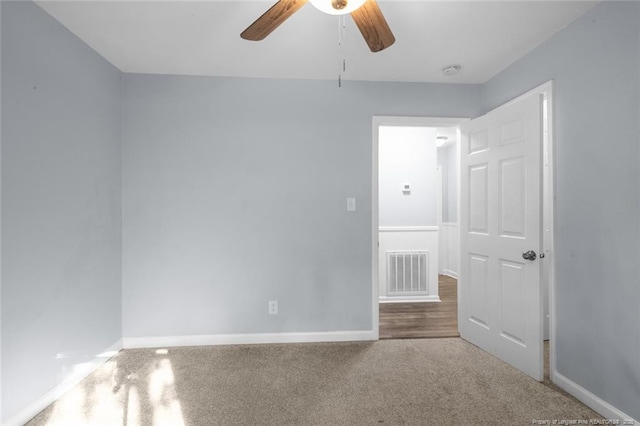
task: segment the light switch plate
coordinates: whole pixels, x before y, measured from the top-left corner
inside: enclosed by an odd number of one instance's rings
[[[351,212],[356,211],[356,199],[354,198],[347,198],[347,211]]]

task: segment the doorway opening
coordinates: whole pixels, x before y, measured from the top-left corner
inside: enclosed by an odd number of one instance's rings
[[[374,175],[377,216],[374,208],[374,235],[378,237],[376,251],[378,279],[378,294],[374,308],[379,314],[379,338],[458,337],[457,314],[457,153],[458,125],[466,119],[456,118],[374,117],[374,131],[377,157]]]

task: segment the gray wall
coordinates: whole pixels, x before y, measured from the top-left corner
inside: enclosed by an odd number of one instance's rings
[[[544,44],[511,66],[484,85],[482,95],[484,110],[488,110],[550,79],[555,80],[555,149],[556,197],[555,210],[557,274],[556,289],[557,364],[559,372],[634,418],[640,419],[640,271],[639,167],[640,163],[640,65],[640,2],[604,2]]]
[[[335,81],[306,81],[136,75],[124,75],[124,164],[123,317],[124,337],[276,332],[371,330],[371,233],[372,115],[474,116],[478,114],[479,86],[346,82],[340,90]],[[268,299],[280,301],[280,315],[268,316]],[[357,212],[346,212],[346,197],[357,198]]]
[[[634,417],[640,419],[639,311],[640,208],[639,3],[604,3],[481,87],[469,86],[348,82],[339,90],[334,82],[124,75],[124,124],[120,104],[121,74],[32,3],[2,3],[2,211],[2,393],[5,419],[59,382],[71,365],[88,360],[121,337],[127,337],[235,333],[360,330],[371,329],[371,115],[476,116],[550,79],[556,80],[556,117],[557,352],[559,372]],[[120,157],[121,124],[124,128],[124,185],[123,298],[120,285]],[[280,316],[267,316],[267,300],[280,299]],[[344,199],[356,196],[359,210],[347,214]]]
[[[121,73],[99,56],[32,2],[2,2],[2,74],[2,180],[2,278],[2,360],[3,418],[7,419],[62,381],[75,364],[88,361],[121,339]]]

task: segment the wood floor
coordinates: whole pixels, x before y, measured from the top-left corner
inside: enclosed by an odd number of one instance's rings
[[[379,303],[379,335],[380,339],[411,338],[459,337],[457,321],[457,280],[447,276],[439,275],[439,295],[442,302],[426,303]]]

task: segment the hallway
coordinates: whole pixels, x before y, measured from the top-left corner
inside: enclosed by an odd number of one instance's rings
[[[457,318],[457,279],[444,275],[439,275],[438,279],[439,291],[441,302],[415,303],[379,303],[379,339],[413,338],[459,337]]]

